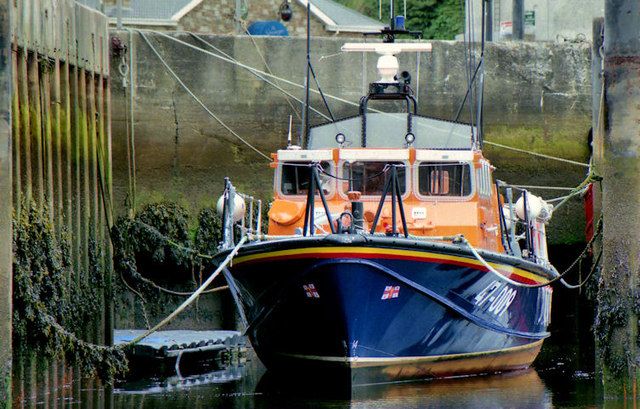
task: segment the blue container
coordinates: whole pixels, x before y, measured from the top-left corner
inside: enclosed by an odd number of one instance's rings
[[[250,24],[247,30],[249,34],[256,36],[288,36],[288,30],[283,24],[278,21],[257,21]]]
[[[400,30],[404,30],[405,28],[405,16],[399,15],[400,16],[395,16],[395,29]]]

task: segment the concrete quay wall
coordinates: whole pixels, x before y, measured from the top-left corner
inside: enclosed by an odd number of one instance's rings
[[[244,145],[207,113],[168,72],[140,32],[111,32],[132,48],[132,52],[112,57],[111,65],[115,68],[125,62],[131,69],[133,81],[124,83],[116,71],[112,80],[112,118],[115,204],[123,211],[128,191],[128,170],[133,164],[126,156],[131,136],[130,117],[133,121],[137,191],[135,205],[164,200],[175,201],[193,210],[214,202],[221,192],[223,176],[230,176],[239,189],[269,199],[272,188],[272,173],[266,160]],[[528,43],[493,43],[486,48],[485,112],[486,140],[515,147],[583,162],[588,160],[589,151],[587,137],[591,123],[590,44]],[[293,114],[294,136],[298,134],[300,104],[242,67],[185,45],[190,44],[218,55],[225,53],[243,64],[266,71],[299,85],[304,83],[305,42],[303,38],[252,38],[245,36],[203,36],[199,39],[189,34],[171,33],[169,38],[157,33],[144,32],[144,36],[193,93],[219,118],[258,149],[267,154],[286,145],[289,116]],[[479,58],[479,47],[471,57],[462,42],[434,41],[432,53],[400,55],[400,68],[411,73],[419,102],[419,113],[449,119],[453,119],[467,87],[467,61]],[[342,117],[357,114],[357,101],[366,91],[368,83],[376,80],[376,56],[339,52],[344,38],[313,38],[311,61],[335,116]],[[585,168],[486,145],[485,154],[497,168],[496,177],[514,184],[556,186],[576,186],[585,176]],[[584,222],[580,202],[576,201],[558,212],[549,229],[551,243],[574,243],[583,240]],[[283,81],[272,80],[296,98],[303,98],[303,88]],[[312,92],[311,105],[322,113],[327,113],[319,96]],[[561,195],[558,191],[538,190],[534,192],[548,198]],[[312,112],[312,124],[323,122],[323,117]],[[133,95],[133,116],[128,105],[130,91]],[[470,109],[464,108],[461,119],[466,120]]]

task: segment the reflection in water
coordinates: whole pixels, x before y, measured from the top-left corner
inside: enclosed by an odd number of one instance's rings
[[[296,374],[298,379],[279,379],[266,372],[255,356],[243,365],[214,369],[202,374],[192,372],[187,376],[160,376],[127,381],[117,384],[115,389],[104,387],[92,380],[79,380],[73,376],[74,371],[66,371],[59,382],[46,381],[39,375],[42,387],[35,391],[29,382],[25,383],[26,391],[21,400],[16,400],[14,407],[19,408],[51,407],[93,409],[164,408],[168,409],[195,408],[326,408],[338,409],[373,408],[377,409],[442,408],[514,408],[594,407],[593,376],[580,371],[572,372],[563,360],[555,361],[554,366],[540,369],[540,375],[535,369],[503,374],[383,385],[361,386],[342,391],[334,386],[328,386],[324,379],[314,379],[305,373]]]
[[[220,368],[204,374],[194,374],[186,377],[172,376],[127,381],[116,385],[115,389],[101,387],[98,383],[90,381],[75,381],[67,376],[57,388],[65,393],[49,393],[45,390],[29,399],[16,403],[15,407],[69,407],[87,409],[164,408],[168,409],[195,408],[326,408],[336,409],[359,408],[397,408],[401,409],[418,408],[512,408],[516,402],[518,408],[553,408],[551,394],[534,369],[499,375],[483,376],[394,384],[355,387],[348,391],[340,391],[333,387],[326,387],[324,380],[307,378],[308,374],[298,374],[298,381],[275,378],[268,374],[256,358],[252,357],[245,365]]]
[[[381,408],[458,408],[462,407],[495,408],[512,408],[516,401],[519,408],[552,408],[551,394],[545,387],[535,370],[530,369],[516,373],[443,380],[430,381],[421,383],[367,388],[363,390],[356,389],[353,398],[350,408],[366,408],[370,407]]]
[[[180,380],[174,379],[153,382],[133,393],[130,384],[115,391],[114,408],[187,408],[196,407],[219,408],[372,408],[382,409],[387,408],[513,408],[516,401],[519,408],[552,408],[551,395],[534,369],[508,374],[406,383],[356,387],[350,391],[349,396],[338,393],[335,388],[325,389],[321,379],[303,383],[274,379],[254,360],[243,368],[230,368],[231,373],[223,376],[222,371],[210,376],[197,376]],[[217,383],[215,378],[232,377],[240,371],[244,373],[244,378],[226,383]]]
[[[278,389],[276,381],[264,390],[263,395],[267,397],[268,404],[255,406],[260,408],[293,407],[287,404],[293,399],[302,402],[311,395],[313,404],[305,405],[305,407],[311,407],[323,401],[325,407],[338,408],[374,408],[378,409],[399,408],[512,408],[516,401],[519,408],[552,408],[551,394],[545,387],[535,370],[529,370],[497,375],[468,377],[355,387],[345,396],[336,395],[335,388],[323,390],[319,380],[312,385],[305,385],[287,380]],[[262,386],[268,374],[261,381],[259,386]]]

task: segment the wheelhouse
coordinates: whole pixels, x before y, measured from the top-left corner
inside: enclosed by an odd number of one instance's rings
[[[310,182],[310,169],[315,168],[333,221],[338,219],[345,210],[350,209],[354,199],[363,202],[365,229],[371,227],[385,188],[391,176],[390,168],[395,168],[399,190],[405,211],[408,234],[424,236],[438,236],[463,232],[468,239],[476,244],[489,249],[497,249],[501,246],[498,235],[499,219],[496,211],[497,205],[495,188],[491,183],[492,168],[479,151],[466,150],[462,151],[408,148],[392,149],[368,149],[335,148],[315,150],[291,149],[278,151],[275,157],[275,198],[270,211],[269,233],[276,235],[299,234],[304,222],[304,213]],[[376,226],[375,232],[386,233],[393,217],[390,193],[381,206],[380,221]],[[321,232],[330,230],[318,189],[315,193],[315,213],[319,218],[316,226]]]

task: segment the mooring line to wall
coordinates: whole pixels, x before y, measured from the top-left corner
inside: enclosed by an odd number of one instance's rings
[[[297,97],[267,78],[251,70],[247,70],[259,79],[263,81],[272,86],[289,98],[293,99],[299,103],[303,103],[303,100],[298,98]],[[239,61],[216,47],[212,44],[204,39],[200,36],[194,33],[190,32],[184,32],[190,35],[197,40],[224,56],[233,61],[237,62]],[[318,110],[311,106],[310,105],[310,109],[327,120],[330,120],[330,117]],[[300,117],[299,113],[295,111],[299,119]]]
[[[138,30],[139,33],[143,39],[160,61],[166,69],[173,77],[194,100],[213,118],[224,128],[248,147],[271,163],[271,158],[267,155],[259,150],[233,130],[205,105],[191,90],[170,67],[147,38],[142,31]]]
[[[253,35],[249,32],[248,27],[246,21],[242,20],[241,23],[244,31],[246,35],[248,35],[252,42],[255,48],[257,53],[260,57],[263,62],[266,69],[270,74],[274,74],[273,73],[258,45]],[[285,99],[299,120],[302,119],[300,114],[291,101],[287,98]]]
[[[495,142],[485,140],[484,142],[485,144],[509,150],[543,158],[553,160],[584,167],[589,168],[590,164],[572,160],[545,154],[535,152],[523,149],[513,147]]]
[[[240,240],[227,256],[225,259],[200,287],[196,291],[175,310],[152,328],[147,331],[143,334],[137,337],[125,345],[129,346],[137,343],[167,324],[176,316],[196,300],[199,296],[223,270],[230,263],[242,246],[247,240],[247,235]]]
[[[137,30],[142,36],[144,32],[153,33],[192,49],[196,50],[221,60],[245,69],[254,73],[259,74],[298,88],[303,88],[305,86],[286,79],[255,68],[242,63],[234,59],[217,54],[169,35],[165,33],[153,30]],[[534,152],[494,142],[485,140],[484,143],[490,145],[509,150],[543,158],[562,162],[578,166],[589,167],[589,164],[576,161],[551,155]],[[325,94],[325,96],[340,102],[353,106],[359,106],[359,104],[330,94]],[[369,108],[372,112],[383,113],[382,111],[371,108]],[[320,95],[319,91],[312,89],[310,91]]]

